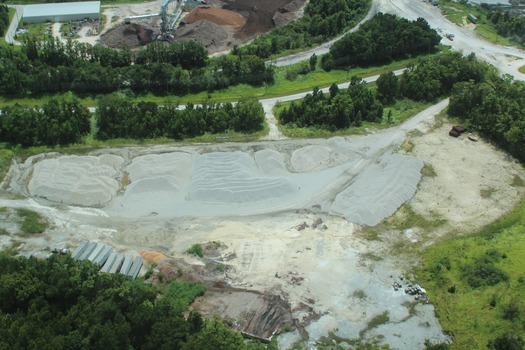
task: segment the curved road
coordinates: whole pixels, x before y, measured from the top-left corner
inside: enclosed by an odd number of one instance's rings
[[[14,37],[20,21],[22,17],[25,5],[7,5],[8,7],[15,8],[16,10],[15,16],[13,18],[8,29],[5,34],[5,39],[7,43],[17,45],[21,45],[21,43],[15,40]]]

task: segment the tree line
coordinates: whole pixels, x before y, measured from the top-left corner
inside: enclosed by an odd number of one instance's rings
[[[53,145],[65,145],[75,143],[79,143],[85,135],[89,133],[91,129],[90,122],[91,114],[88,109],[82,106],[79,99],[72,94],[68,94],[59,98],[50,99],[42,108],[35,108],[17,105],[10,107],[6,107],[1,111],[0,120],[0,141],[9,143],[15,145],[20,145],[26,147],[32,146]]]
[[[268,58],[273,55],[289,50],[297,50],[315,46],[320,44],[350,28],[354,25],[365,15],[371,4],[371,0],[318,0],[316,1],[309,1],[304,10],[304,15],[300,18],[288,24],[275,28],[269,33],[255,39],[251,44],[236,48],[233,52],[235,54],[248,54],[255,55],[262,58]]]
[[[128,138],[139,139],[164,137],[178,139],[200,136],[206,133],[222,133],[227,131],[244,132],[248,133],[257,131],[262,129],[264,120],[264,112],[261,103],[254,98],[244,98],[234,105],[230,103],[219,103],[205,102],[201,105],[188,104],[183,110],[179,110],[177,106],[160,106],[152,102],[146,102],[132,103],[124,96],[120,94],[113,94],[102,97],[99,101],[96,116],[98,130],[97,135],[98,139]]]
[[[174,105],[160,106],[153,102],[130,102],[126,95],[119,92],[100,97],[94,120],[95,138],[102,140],[121,138],[141,139],[152,138],[165,138],[180,139],[196,137],[206,133],[215,134],[231,131],[242,133],[252,133],[263,129],[264,111],[261,103],[254,98],[243,98],[235,104],[229,103],[214,103],[205,101],[202,105],[189,104],[180,110]],[[0,142],[6,142],[12,145],[20,145],[24,147],[67,145],[81,142],[85,136],[91,133],[91,114],[87,108],[82,106],[77,97],[70,93],[63,96],[50,99],[43,107],[38,108],[16,105],[4,108],[0,117]]]
[[[9,26],[9,8],[5,5],[0,5],[0,37],[4,37],[5,33],[6,33]]]
[[[363,121],[368,121],[372,122],[379,121],[383,113],[383,106],[376,96],[375,92],[365,86],[367,85],[359,78],[353,77],[347,91],[340,91],[335,83],[330,87],[328,97],[316,87],[311,94],[307,94],[304,99],[297,103],[293,102],[279,114],[279,120],[281,124],[299,128],[306,127],[314,127],[334,131],[340,129],[345,129],[351,126],[359,127]]]
[[[519,15],[515,15],[506,10],[506,12],[500,11],[493,11],[487,15],[487,19],[494,25],[498,34],[505,37],[509,37],[511,41],[515,42],[520,45],[525,45],[525,17]]]
[[[395,59],[404,58],[408,56],[434,52],[441,39],[438,33],[422,18],[412,21],[390,14],[377,13],[373,18],[362,25],[358,31],[346,35],[332,46],[329,53],[323,56],[321,62],[324,69],[329,70],[335,67],[368,66],[387,63]]]
[[[246,55],[242,57],[229,56],[218,59],[210,59],[201,44],[191,41],[185,41],[168,44],[160,42],[152,42],[145,48],[134,53],[127,48],[119,51],[109,48],[71,41],[64,43],[55,37],[40,41],[29,38],[21,49],[9,46],[0,46],[0,56],[2,60],[0,67],[0,94],[6,96],[17,96],[22,97],[47,93],[57,93],[71,91],[78,94],[102,94],[114,92],[123,89],[129,89],[138,94],[152,92],[159,94],[168,94],[183,95],[190,92],[211,91],[242,83],[257,85],[273,82],[273,68],[265,65],[263,59],[252,55]]]
[[[200,314],[193,311],[184,316],[193,300],[204,293],[206,287],[187,281],[172,281],[165,289],[138,281],[128,281],[123,274],[98,273],[98,266],[88,261],[78,263],[68,254],[55,254],[45,260],[12,256],[6,253],[0,253],[0,348],[7,349],[112,349],[251,350],[270,349],[274,344],[267,347],[257,342],[245,341],[240,334],[230,330],[218,319],[205,320]]]
[[[354,77],[346,91],[340,92],[335,84],[331,85],[327,97],[317,88],[299,102],[292,102],[290,106],[282,110],[278,116],[280,124],[295,127],[309,127],[320,128],[332,131],[360,125],[363,121],[374,122],[381,121],[383,116],[383,106],[390,105],[400,98],[406,98],[418,101],[425,101],[430,102],[450,94],[455,84],[461,82],[470,82],[477,84],[483,81],[487,75],[496,74],[487,64],[478,61],[474,54],[465,57],[460,53],[455,52],[432,57],[422,57],[414,64],[409,66],[403,74],[399,77],[392,72],[381,74],[376,82],[377,89],[369,88],[361,79]]]

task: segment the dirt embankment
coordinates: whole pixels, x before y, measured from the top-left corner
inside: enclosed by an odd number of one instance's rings
[[[229,268],[225,263],[236,256],[221,256],[223,248],[219,242],[212,242],[204,245],[204,256],[200,258],[188,256],[184,256],[177,258],[170,257],[158,251],[141,251],[141,255],[149,262],[156,265],[151,276],[147,281],[151,283],[176,279],[192,280],[206,285],[206,292],[204,296],[198,298],[192,305],[192,309],[197,311],[208,317],[220,316],[223,321],[231,328],[260,340],[269,340],[274,333],[293,325],[292,312],[290,306],[281,296],[267,292],[233,287],[226,282]]]

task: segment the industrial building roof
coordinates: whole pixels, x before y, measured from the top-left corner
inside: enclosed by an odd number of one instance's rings
[[[58,3],[40,4],[26,5],[24,11],[23,16],[26,17],[58,16],[64,15],[79,14],[87,14],[100,13],[100,1],[88,1],[84,2],[74,2]]]

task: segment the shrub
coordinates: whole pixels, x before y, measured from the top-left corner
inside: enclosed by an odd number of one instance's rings
[[[520,335],[512,333],[506,333],[493,340],[489,341],[488,345],[488,349],[493,350],[522,350],[525,344],[524,340]]]
[[[204,255],[203,250],[201,245],[196,243],[197,244],[193,244],[187,251],[188,254],[191,254],[202,258]]]
[[[516,319],[521,315],[522,311],[522,306],[518,300],[512,299],[511,301],[502,308],[502,318],[508,320],[512,320]]]

